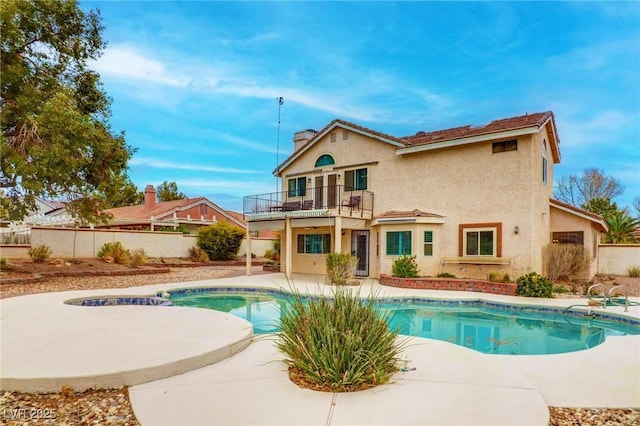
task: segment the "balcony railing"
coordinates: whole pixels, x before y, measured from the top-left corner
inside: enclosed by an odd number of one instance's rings
[[[358,190],[342,185],[333,185],[320,187],[311,187],[301,191],[295,190],[245,196],[243,202],[243,213],[248,220],[277,216],[285,216],[284,213],[299,212],[310,212],[309,216],[314,215],[335,215],[361,217],[370,217],[373,210],[373,193],[365,190]]]

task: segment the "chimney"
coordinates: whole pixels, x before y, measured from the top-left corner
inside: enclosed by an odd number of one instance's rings
[[[310,129],[305,130],[294,133],[293,141],[294,143],[294,152],[296,152],[317,134],[317,131]]]
[[[149,210],[155,207],[156,203],[156,191],[153,185],[147,185],[144,191],[144,205],[146,210]]]

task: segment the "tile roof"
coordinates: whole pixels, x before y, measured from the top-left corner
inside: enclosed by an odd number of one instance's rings
[[[419,210],[420,209],[415,209],[408,211],[399,211],[393,210],[384,212],[376,216],[375,219],[386,218],[397,218],[420,217],[444,218],[444,216]]]
[[[468,137],[488,134],[536,126],[540,127],[545,124],[548,119],[554,117],[551,111],[536,113],[496,120],[485,125],[479,126],[467,125],[448,129],[429,132],[418,131],[415,135],[403,137],[402,140],[409,146],[415,146],[455,139],[459,139]]]
[[[205,197],[198,197],[196,198],[188,198],[157,203],[152,209],[146,209],[144,204],[123,207],[108,209],[107,212],[112,214],[115,219],[150,219],[152,216],[157,217],[181,207],[207,200]]]

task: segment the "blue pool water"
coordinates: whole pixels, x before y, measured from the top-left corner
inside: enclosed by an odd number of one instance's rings
[[[609,336],[620,336],[630,334],[640,334],[640,322],[622,317],[619,321],[587,317],[581,312],[572,310],[563,315],[562,309],[530,306],[504,305],[484,301],[440,300],[413,298],[407,300],[381,299],[379,309],[393,311],[389,325],[400,334],[435,339],[449,342],[487,354],[522,355],[555,354],[589,349],[600,344]],[[213,309],[230,313],[241,317],[253,323],[255,334],[273,333],[278,331],[280,309],[286,298],[284,294],[272,291],[258,290],[243,292],[238,289],[208,289],[172,290],[170,300],[173,305]]]

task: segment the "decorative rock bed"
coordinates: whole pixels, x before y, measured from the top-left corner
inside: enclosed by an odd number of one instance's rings
[[[427,277],[409,278],[404,278],[394,277],[382,274],[379,279],[380,284],[394,287],[416,289],[446,290],[455,291],[464,291],[486,293],[515,296],[517,283],[500,283],[483,280],[467,278],[468,279],[442,278]]]

